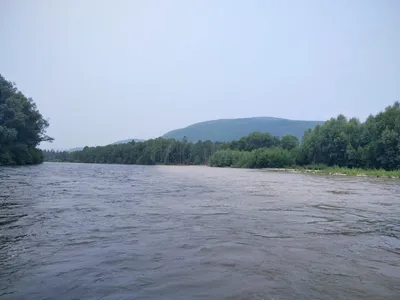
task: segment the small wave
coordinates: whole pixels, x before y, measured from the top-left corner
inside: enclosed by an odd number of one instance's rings
[[[2,226],[10,224],[17,222],[20,218],[27,216],[27,214],[23,214],[25,215],[21,215],[6,219],[7,220],[0,221],[0,226]]]
[[[339,231],[321,232],[309,232],[308,234],[313,235],[317,235],[325,236],[323,235],[330,236],[340,235],[347,236],[354,236],[367,235],[371,235],[377,233],[377,231],[373,230],[370,230],[366,231]]]
[[[332,194],[339,195],[350,195],[357,194],[357,193],[347,190],[328,190],[327,192]]]
[[[266,235],[260,234],[249,232],[247,232],[253,236],[258,237],[259,237],[267,239],[286,239],[293,238],[293,236],[283,235]]]
[[[315,205],[311,205],[311,207],[317,208],[323,210],[341,210],[344,208],[342,207],[326,204],[317,204]]]

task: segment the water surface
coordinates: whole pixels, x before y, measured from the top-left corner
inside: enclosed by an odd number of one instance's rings
[[[0,168],[0,299],[283,299],[400,299],[400,181],[350,177],[331,177],[246,170],[197,167],[135,166],[45,163],[39,166],[11,168]]]

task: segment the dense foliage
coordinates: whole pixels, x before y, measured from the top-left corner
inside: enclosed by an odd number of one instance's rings
[[[160,138],[139,142],[134,141],[123,144],[114,144],[106,146],[90,147],[86,147],[81,151],[66,152],[44,151],[46,160],[63,162],[64,161],[74,162],[95,163],[139,164],[149,165],[158,164],[180,164],[195,165],[208,164],[211,157],[220,150],[247,150],[257,149],[270,146],[279,147],[282,140],[278,137],[273,137],[267,133],[264,134],[256,132],[231,143],[226,143],[206,141],[199,141],[196,143],[191,143],[185,138],[181,141]],[[294,140],[298,143],[296,137],[292,137],[288,140]]]
[[[298,164],[321,163],[330,166],[369,168],[392,170],[400,169],[400,104],[397,102],[375,116],[370,115],[364,123],[355,118],[348,120],[342,115],[331,119],[321,126],[317,126],[314,130],[308,130],[304,136],[297,160]]]
[[[226,166],[256,168],[271,167],[281,167],[313,165],[334,166],[352,168],[400,170],[400,104],[396,102],[375,116],[370,116],[363,124],[356,118],[348,119],[342,115],[329,120],[322,125],[318,125],[313,129],[307,130],[300,145],[292,136],[283,137],[279,142],[266,138],[258,138],[256,145],[254,139],[250,142],[244,142],[245,138],[231,144],[230,149],[244,150],[251,152],[235,151],[219,151],[210,160],[211,166]]]
[[[53,140],[44,133],[49,125],[40,113],[32,99],[26,97],[17,89],[15,85],[7,81],[4,77],[0,75],[0,165],[16,165],[35,164],[43,161],[43,155],[42,151],[36,148],[40,142]]]
[[[291,166],[293,166],[295,163],[294,155],[289,151],[285,149],[279,148],[261,148],[251,151],[225,150],[216,152],[210,159],[210,165],[217,167],[224,167],[249,168],[281,168]]]
[[[191,143],[185,138],[181,141],[161,138],[140,142],[112,145],[101,147],[86,147],[82,150],[70,153],[64,152],[45,151],[47,160],[59,161],[103,163],[144,164],[207,164],[218,167],[259,168],[269,167],[274,168],[314,165],[393,170],[400,170],[400,103],[396,103],[375,116],[371,116],[363,123],[354,118],[349,120],[342,115],[331,119],[324,123],[306,131],[301,142],[293,135],[286,135],[282,137],[273,136],[268,133],[254,132],[245,137],[226,143],[220,142],[214,143],[210,141]]]
[[[209,141],[194,143],[189,143],[185,140],[181,141],[169,140],[161,138],[157,138],[143,142],[137,142],[133,141],[125,144],[113,144],[105,146],[91,147],[85,147],[82,151],[64,152],[44,151],[46,160],[57,161],[83,162],[86,163],[105,163],[128,164],[141,164],[145,165],[162,164],[206,164],[210,156],[224,144],[218,143],[213,143]]]
[[[194,124],[184,128],[171,131],[165,134],[163,138],[181,140],[186,136],[190,142],[196,142],[199,140],[207,140],[223,142],[229,142],[240,139],[241,137],[246,136],[253,132],[270,133],[271,135],[281,137],[287,134],[293,135],[299,139],[301,139],[305,131],[318,125],[323,124],[323,121],[305,121],[266,117],[258,117],[254,118],[224,119],[203,122]]]

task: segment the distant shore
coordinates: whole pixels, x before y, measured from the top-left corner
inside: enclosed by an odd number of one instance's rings
[[[342,176],[369,177],[384,178],[400,179],[400,170],[391,171],[370,169],[351,168],[333,167],[329,167],[317,169],[303,167],[281,168],[246,168],[224,167],[216,167],[205,164],[201,164],[197,165],[193,164],[162,164],[158,163],[150,166],[164,166],[197,167],[224,168],[242,169],[253,170],[259,170],[269,172],[284,172],[288,173],[311,174],[321,175]],[[80,163],[78,162],[46,161],[52,163]],[[147,166],[143,164],[133,164],[140,166]],[[132,164],[115,164],[118,165],[134,165]]]
[[[321,169],[313,169],[301,168],[297,167],[295,168],[262,168],[261,171],[276,172],[303,173],[310,174],[316,174],[338,176],[351,176],[364,177],[391,178],[396,179],[400,178],[400,170],[393,171],[366,169],[360,169],[356,168],[352,169],[348,168],[333,167],[329,167]]]

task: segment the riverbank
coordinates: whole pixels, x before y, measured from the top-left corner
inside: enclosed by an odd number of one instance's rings
[[[319,169],[315,169],[300,167],[296,167],[294,168],[263,168],[264,171],[277,172],[303,173],[312,174],[317,174],[337,176],[356,176],[360,177],[395,178],[400,178],[400,170],[390,171],[383,170],[365,169],[353,168],[355,169],[335,167],[330,167]]]
[[[365,169],[356,168],[352,169],[348,168],[333,167],[315,168],[310,168],[297,166],[292,168],[237,168],[240,169],[259,170],[263,171],[272,172],[286,172],[293,173],[316,174],[322,175],[343,176],[372,177],[383,178],[387,178],[400,179],[400,170],[390,171],[383,170]],[[195,166],[200,167],[221,168],[220,167],[216,167],[205,164],[164,164],[158,163],[151,166],[170,166],[191,167]],[[117,165],[133,165],[131,164],[101,163],[100,163],[96,164]],[[48,161],[44,162],[51,163],[80,163],[78,162],[66,162]],[[234,167],[222,167],[225,168],[236,168]],[[145,165],[143,164],[133,164],[136,165]]]

